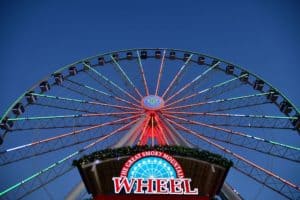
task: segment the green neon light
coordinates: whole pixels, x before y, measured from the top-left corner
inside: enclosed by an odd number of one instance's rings
[[[262,115],[247,115],[249,116],[245,115],[240,115],[243,116],[249,117],[260,118],[264,118],[279,119],[289,119],[294,120],[292,119],[297,119],[297,117],[293,117],[281,116],[276,116]]]
[[[86,103],[86,101],[84,100],[74,99],[70,98],[60,97],[50,95],[46,95],[42,94],[32,93],[32,95],[37,96],[56,99],[62,100],[73,101],[77,102]]]
[[[267,142],[272,144],[277,145],[291,149],[293,149],[299,151],[300,151],[300,148],[298,147],[293,146],[280,143],[274,141],[268,140],[254,136],[249,135],[245,134],[246,137],[255,139],[260,141]]]
[[[102,91],[96,89],[92,87],[85,85],[83,86],[89,89],[102,94],[107,96],[111,96],[111,95]]]
[[[264,115],[255,115],[235,114],[230,114],[216,113],[194,112],[195,113],[178,112],[180,114],[187,114],[198,115],[218,117],[238,117],[255,118],[272,119],[283,119],[294,120],[298,118],[296,117],[278,116]],[[172,113],[174,112],[169,112]],[[176,111],[175,113],[177,113]]]
[[[213,89],[224,85],[235,80],[239,79],[241,77],[245,76],[245,74],[239,77],[228,80],[218,84],[211,87],[198,92],[197,94],[201,94],[205,92],[209,91]]]
[[[263,93],[261,94],[245,95],[246,96],[233,97],[225,99],[215,100],[207,102],[208,103],[216,103],[226,101],[236,100],[240,99],[249,98],[253,97],[266,95],[270,93]]]
[[[86,64],[84,65],[89,68],[91,70],[96,74],[106,81],[112,85],[117,88],[124,93],[126,93],[126,91],[113,82],[111,81],[106,77],[99,72],[93,68]]]
[[[133,83],[127,75],[119,64],[113,57],[112,55],[110,56],[113,61],[116,65],[124,77],[128,80],[131,85],[131,86],[135,88],[134,84]]]
[[[190,61],[193,56],[193,55],[192,53],[181,68],[180,68],[179,72],[181,75],[181,73],[187,66],[187,65]]]
[[[139,49],[137,49],[136,52],[137,52],[139,65],[142,66],[141,57],[140,59]]]
[[[298,147],[296,147],[289,145],[284,144],[272,141],[268,141],[273,144],[282,146],[288,148],[294,149],[295,150],[300,151],[300,148]]]
[[[73,157],[78,154],[79,154],[79,151],[77,151],[73,153],[62,159],[57,162],[52,164],[44,169],[32,175],[18,183],[8,188],[1,192],[0,191],[0,196],[2,196],[13,190],[18,187],[28,182],[34,178],[44,173],[57,166],[63,162]]]
[[[193,81],[192,79],[192,83],[196,82],[198,80],[212,70],[217,67],[220,63],[220,61],[218,61],[218,62],[205,71],[194,79]]]
[[[29,120],[33,120],[48,119],[63,118],[70,118],[79,117],[82,115],[60,115],[56,116],[47,116],[33,117],[29,117],[15,118],[11,118],[7,120],[9,121],[16,121]]]
[[[215,86],[213,87],[219,87],[228,83],[236,80],[243,77],[248,75],[249,74],[244,74],[240,76],[226,81],[222,83],[218,84]]]

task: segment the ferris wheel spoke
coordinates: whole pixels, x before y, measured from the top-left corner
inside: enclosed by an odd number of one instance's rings
[[[69,110],[78,112],[89,113],[98,113],[103,111],[103,108],[112,108],[118,110],[124,111],[125,112],[129,110],[134,111],[140,111],[140,109],[119,105],[112,104],[93,101],[89,101],[80,99],[69,98],[57,96],[41,94],[31,93],[31,95],[38,97],[36,102],[31,105],[36,105],[38,106],[55,108],[65,110]]]
[[[125,82],[125,86],[128,85],[130,85],[138,95],[141,99],[143,97],[139,90],[138,89],[128,76],[120,65],[118,61],[116,61],[116,60],[112,55],[110,56],[115,65],[114,65],[115,70],[119,73]]]
[[[196,100],[203,99],[209,99],[213,97],[224,93],[241,85],[241,82],[238,80],[241,78],[247,75],[245,74],[238,77],[222,82],[217,84],[213,86],[187,96],[181,98],[166,105],[165,107],[167,108],[178,103],[183,102],[200,95],[201,93],[201,97],[197,97],[199,98]]]
[[[9,198],[10,196],[15,197],[12,199],[19,199],[24,197],[47,184],[52,181],[74,168],[71,158],[75,159],[76,157],[80,156],[84,152],[99,143],[105,140],[126,129],[136,122],[139,119],[136,119],[117,129],[111,132],[91,143],[85,146],[79,150],[50,165],[42,170],[36,173],[14,185],[11,186],[4,190],[0,192],[0,198]]]
[[[257,151],[265,154],[274,156],[282,158],[291,161],[300,163],[300,148],[289,145],[284,144],[274,141],[246,134],[242,132],[232,130],[212,125],[197,121],[185,119],[186,118],[179,117],[172,115],[165,114],[164,116],[170,119],[174,119],[178,120],[178,123],[183,122],[198,126],[197,127],[198,130],[199,127],[203,128],[202,135],[208,138],[227,143],[241,147]]]
[[[138,115],[134,116],[128,117],[121,119],[115,120],[86,128],[72,131],[54,136],[49,138],[47,138],[29,143],[13,147],[0,152],[0,166],[8,164],[15,161],[29,158],[33,156],[40,155],[52,151],[66,147],[70,146],[70,143],[81,143],[87,140],[91,140],[91,138],[95,138],[95,133],[90,131],[108,126],[119,125],[123,123],[128,123],[129,120],[133,120],[140,116]]]
[[[205,137],[200,133],[192,130],[181,125],[173,121],[169,121],[174,125],[185,132],[192,135],[201,140],[205,142],[218,151],[222,152],[230,159],[234,162],[233,167],[237,170],[253,179],[258,182],[271,189],[275,191],[281,195],[291,200],[298,199],[300,198],[300,187],[293,183],[289,181],[284,179],[270,171],[248,160],[240,155],[235,153],[224,147],[212,141]],[[193,143],[197,142],[195,140]]]
[[[166,50],[163,51],[163,55],[162,57],[159,71],[157,81],[155,92],[156,97],[157,96],[159,91],[160,83],[163,71],[163,69],[165,61]]]
[[[128,105],[139,108],[141,106],[132,102],[119,97],[120,96],[115,96],[99,90],[87,85],[76,82],[77,81],[68,80],[71,84],[67,86],[61,85],[64,87],[68,89],[85,97],[88,97],[97,101],[108,103],[113,99],[119,102],[125,103]],[[105,97],[107,98],[102,98]]]
[[[194,110],[198,108],[199,108],[207,112],[213,112],[220,111],[231,110],[239,108],[254,106],[263,104],[268,103],[270,103],[270,99],[269,101],[266,96],[270,94],[270,92],[266,93],[262,93],[243,96],[228,98],[224,99],[220,99],[208,101],[201,101],[196,103],[188,104],[180,106],[171,106],[167,108],[161,109],[165,111],[174,110],[183,110],[192,108]]]
[[[73,169],[74,169],[74,166],[72,166],[72,162],[69,157],[66,157],[38,172],[34,174],[33,174],[20,182],[0,192],[0,197],[4,199],[22,199],[34,192],[45,187],[48,184],[63,176],[69,172]],[[71,156],[75,158],[76,158],[71,153],[70,158]]]
[[[145,114],[141,114],[140,117],[139,121],[132,126],[130,130],[128,130],[127,134],[122,138],[123,139],[119,141],[113,146],[116,148],[124,146],[131,146],[136,142],[138,137],[139,137],[140,133],[143,128],[143,125],[145,122],[146,115]]]
[[[146,145],[146,140],[144,138],[145,134],[146,136],[146,131],[148,127],[149,122],[150,124],[151,117],[149,116],[147,116],[145,120],[144,119],[144,123],[143,126],[142,131],[139,138],[137,142],[137,145]]]
[[[255,115],[249,114],[251,115],[240,114],[218,113],[203,112],[175,111],[166,111],[163,113],[183,116],[187,118],[193,118],[198,117],[196,118],[208,124],[222,126],[248,127],[249,128],[261,128],[284,129],[294,129],[294,126],[292,124],[293,121],[297,120],[297,117],[278,116],[260,115]]]
[[[143,81],[144,86],[145,90],[147,96],[149,96],[149,90],[147,82],[144,71],[140,55],[139,51],[138,50],[136,51],[138,60],[139,68]]]
[[[55,119],[64,118],[73,118],[88,117],[105,116],[117,116],[131,114],[139,114],[142,112],[110,112],[106,113],[96,113],[84,114],[66,115],[49,116],[45,116],[29,117],[25,117],[13,118],[9,118],[8,121],[23,121],[40,120],[52,119],[57,118]]]
[[[14,124],[10,131],[32,130],[35,129],[45,129],[66,128],[83,127],[96,125],[100,122],[104,121],[109,117],[122,118],[135,114],[140,114],[140,112],[110,112],[104,113],[105,112],[101,113],[79,114],[68,115],[46,116],[29,117],[9,118],[8,121]]]
[[[81,95],[84,99],[88,98],[92,100],[99,101],[100,101],[101,98],[101,102],[109,102],[116,99],[116,96],[113,95],[103,91],[97,89],[85,84],[80,83],[74,80],[68,79],[66,79],[64,83],[60,85],[62,87],[74,93]],[[122,102],[127,102],[127,100],[125,100]]]
[[[163,99],[166,95],[167,95],[170,90],[171,89],[177,84],[183,75],[186,70],[186,69],[188,65],[188,64],[192,58],[193,54],[191,54],[187,59],[183,65],[181,67],[175,76],[172,80],[170,84],[169,84],[167,88],[164,92],[162,96]]]
[[[156,122],[157,120],[157,126],[159,130],[158,132],[161,137],[162,144],[163,142],[164,144],[165,145],[169,145],[169,144],[166,134],[164,130],[162,121],[158,118],[160,117],[154,117],[155,119]]]
[[[106,93],[106,96],[110,98],[108,98],[104,100],[101,96],[97,97],[97,96],[96,94],[96,99],[98,99],[98,101],[109,102],[112,100],[116,100],[118,102],[124,103],[128,105],[130,105],[136,107],[141,107],[137,104],[132,102],[132,101],[125,99],[127,98],[120,97],[120,95],[116,94],[117,92],[112,90],[108,91],[112,93],[113,94]],[[104,91],[101,91],[92,87],[88,86],[86,87],[93,93],[97,93],[102,92]],[[97,79],[94,80],[97,82],[99,82],[99,80]]]
[[[210,72],[216,68],[217,68],[220,63],[220,61],[218,61],[215,63],[208,69],[201,74],[199,75],[190,82],[185,85],[171,96],[165,100],[165,104],[166,103],[184,91],[193,86],[195,86],[199,84],[200,84],[201,81],[206,78],[209,73]]]
[[[191,147],[193,146],[183,137],[182,136],[174,126],[168,121],[166,119],[170,120],[174,120],[170,118],[165,118],[167,117],[161,114],[160,114],[158,118],[158,124],[160,124],[164,129],[164,135],[168,136],[167,137],[167,142],[172,144],[175,145]]]
[[[140,103],[140,101],[138,100],[133,96],[117,84],[116,83],[112,81],[101,73],[95,69],[91,67],[85,63],[84,64],[85,66],[96,75],[100,79],[96,79],[99,83],[110,91],[114,91],[114,88],[121,92],[133,100],[138,103]],[[117,92],[112,92],[116,95],[119,93]]]
[[[77,134],[62,138],[51,140],[51,138],[46,139],[44,140],[36,141],[32,143],[23,145],[16,147],[8,149],[4,152],[0,152],[0,166],[6,165],[34,157],[40,156],[49,153],[71,147],[75,147],[82,144],[93,141],[99,138],[101,136],[92,132],[89,133],[87,130],[86,133],[81,135],[80,138]],[[116,125],[123,125],[126,123],[119,123]]]
[[[140,117],[139,115],[139,118],[133,120],[128,123],[127,123],[119,128],[113,131],[108,134],[107,134],[103,137],[100,138],[84,147],[83,150],[85,150],[92,147],[97,144],[110,137],[121,131],[125,130],[136,123],[137,122],[139,121]]]

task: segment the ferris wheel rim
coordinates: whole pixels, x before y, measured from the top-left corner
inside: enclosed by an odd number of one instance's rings
[[[70,64],[64,65],[66,66],[61,67],[52,73],[46,76],[42,79],[36,83],[17,98],[9,107],[4,113],[1,117],[0,121],[2,121],[8,114],[12,109],[15,104],[19,102],[22,98],[24,98],[25,94],[31,91],[37,87],[41,81],[48,80],[56,73],[61,72],[69,67],[82,63],[88,60],[97,58],[103,56],[109,55],[114,53],[118,53],[131,51],[152,50],[162,50],[175,51],[187,53],[191,53],[200,56],[202,56],[217,60],[233,66],[238,68],[250,74],[258,79],[263,81],[265,83],[276,92],[285,100],[291,105],[298,115],[300,115],[300,109],[296,107],[294,103],[282,92],[260,76],[254,73],[239,65],[237,65],[231,62],[229,62],[218,57],[216,57],[198,52],[180,49],[172,48],[132,48],[130,49],[126,49],[111,51],[106,53],[98,54],[97,55],[84,58]]]

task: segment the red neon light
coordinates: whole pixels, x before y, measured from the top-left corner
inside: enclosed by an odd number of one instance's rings
[[[138,145],[144,145],[148,144],[149,139],[150,140],[152,145],[154,145],[154,141],[156,141],[156,144],[160,145],[164,145],[168,144],[167,138],[165,134],[165,129],[166,131],[165,125],[160,121],[159,117],[156,112],[155,112],[152,111],[147,113],[147,117],[143,126],[144,126],[141,136],[139,140]]]

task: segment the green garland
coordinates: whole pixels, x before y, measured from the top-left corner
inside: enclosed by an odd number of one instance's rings
[[[107,159],[120,157],[125,156],[131,156],[144,151],[155,150],[164,152],[174,156],[176,155],[179,156],[189,157],[209,162],[210,163],[216,164],[228,169],[233,165],[233,162],[225,158],[220,155],[212,153],[208,151],[203,150],[199,150],[195,148],[191,148],[180,146],[149,146],[133,146],[123,147],[115,149],[106,149],[95,152],[89,155],[84,156],[78,160],[73,160],[73,165],[79,167],[86,164],[93,162],[96,160],[103,160]]]

